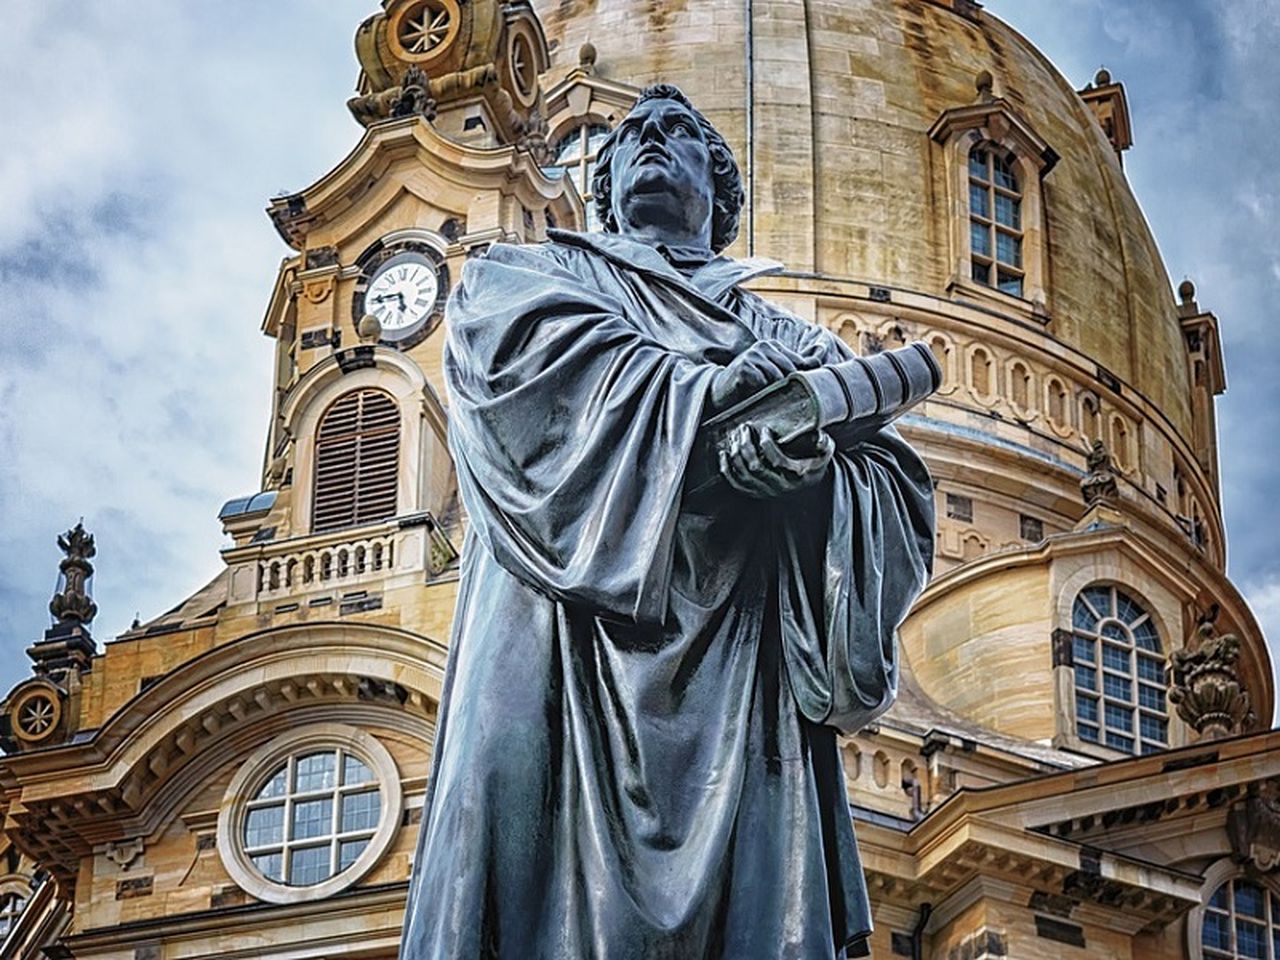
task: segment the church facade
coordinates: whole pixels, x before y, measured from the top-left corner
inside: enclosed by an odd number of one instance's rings
[[[548,227],[595,229],[590,180],[596,149],[647,83],[676,82],[726,136],[743,168],[747,207],[731,256],[769,256],[787,267],[750,287],[869,353],[923,339],[946,371],[942,390],[901,422],[933,473],[939,525],[933,578],[900,631],[905,666],[897,705],[875,725],[843,741],[844,774],[873,902],[875,958],[1280,958],[1280,732],[1270,731],[1274,692],[1266,640],[1226,569],[1213,398],[1226,387],[1217,320],[1186,281],[1175,293],[1122,168],[1133,138],[1124,87],[1103,71],[1077,90],[1031,44],[972,0],[754,0],[646,3],[603,0],[386,0],[356,31],[359,87],[347,106],[363,130],[353,150],[316,183],[270,201],[269,219],[291,251],[267,296],[262,331],[275,343],[274,391],[260,488],[223,505],[223,570],[165,614],[111,639],[92,637],[92,536],[81,528],[66,533],[54,626],[29,648],[33,672],[1,704],[0,958],[395,958],[429,771],[466,526],[446,443],[449,410],[441,372],[444,303],[465,262],[495,242],[538,242]]]

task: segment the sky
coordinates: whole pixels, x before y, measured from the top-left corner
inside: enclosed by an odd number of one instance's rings
[[[28,674],[25,650],[45,630],[60,557],[53,538],[82,518],[98,540],[95,635],[100,642],[175,605],[217,574],[224,539],[216,515],[224,500],[257,490],[270,396],[272,349],[259,328],[280,260],[288,253],[262,210],[270,197],[309,185],[349,151],[361,132],[344,107],[357,75],[351,37],[376,0],[221,0],[217,4],[145,0],[0,0],[0,322],[0,694]],[[1030,37],[1079,88],[1104,64],[1127,88],[1136,142],[1125,158],[1129,178],[1156,235],[1172,280],[1194,278],[1200,304],[1220,317],[1230,386],[1218,406],[1230,570],[1270,637],[1280,640],[1280,353],[1273,345],[1274,305],[1280,302],[1280,186],[1272,159],[1280,155],[1280,128],[1270,121],[1280,99],[1274,52],[1280,48],[1280,0],[990,0],[986,8]]]

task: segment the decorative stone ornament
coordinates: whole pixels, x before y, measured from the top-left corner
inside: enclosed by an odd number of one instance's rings
[[[1088,472],[1080,485],[1084,501],[1087,506],[1092,507],[1100,504],[1113,505],[1118,501],[1119,495],[1114,463],[1106,446],[1101,440],[1094,440],[1086,461]]]
[[[1248,796],[1233,806],[1228,814],[1227,830],[1235,860],[1240,863],[1249,862],[1258,870],[1268,872],[1280,865],[1280,780],[1270,779],[1253,785]]]
[[[89,560],[97,553],[93,536],[85,530],[82,523],[78,523],[73,529],[58,537],[57,542],[65,555],[59,566],[62,579],[61,588],[53,597],[49,606],[50,611],[60,623],[89,623],[97,613],[96,605],[87,593],[88,582],[94,570]]]
[[[1197,631],[1199,639],[1195,646],[1172,652],[1169,670],[1170,700],[1177,708],[1178,715],[1204,739],[1215,739],[1241,733],[1255,721],[1249,693],[1241,687],[1237,666],[1240,650],[1240,640],[1234,633],[1215,636],[1212,622],[1202,622]]]
[[[20,685],[8,698],[3,709],[3,722],[7,729],[0,739],[0,746],[8,752],[20,751],[27,748],[46,745],[60,741],[63,729],[65,692],[47,679],[37,678]]]

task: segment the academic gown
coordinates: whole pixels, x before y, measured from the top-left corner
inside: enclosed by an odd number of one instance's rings
[[[737,287],[778,265],[716,257],[686,279],[652,248],[616,235],[555,232],[545,245],[499,245],[467,264],[446,313],[450,443],[469,524],[430,785],[416,854],[401,951],[402,960],[464,960],[493,957],[556,960],[687,960],[862,957],[871,922],[835,736],[864,726],[890,706],[897,685],[896,628],[922,587],[931,559],[934,521],[930,480],[924,464],[891,428],[837,454],[821,483],[769,502],[721,488],[709,496],[683,497],[683,477],[715,372],[758,339],[771,338],[824,364],[852,356],[840,339]]]

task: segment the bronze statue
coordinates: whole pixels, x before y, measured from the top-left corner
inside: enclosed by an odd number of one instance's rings
[[[927,577],[935,534],[931,483],[922,461],[888,425],[856,436],[825,428],[788,441],[767,420],[737,422],[716,450],[720,482],[693,493],[685,473],[711,422],[791,375],[847,364],[854,356],[844,342],[739,286],[779,265],[718,255],[734,238],[743,197],[737,166],[725,141],[675,87],[648,88],[600,151],[594,188],[604,234],[552,231],[545,245],[499,246],[468,264],[447,309],[446,375],[450,393],[450,440],[470,524],[439,729],[401,948],[404,960],[498,957],[617,960],[863,956],[871,921],[835,737],[875,720],[896,695],[896,629]]]

